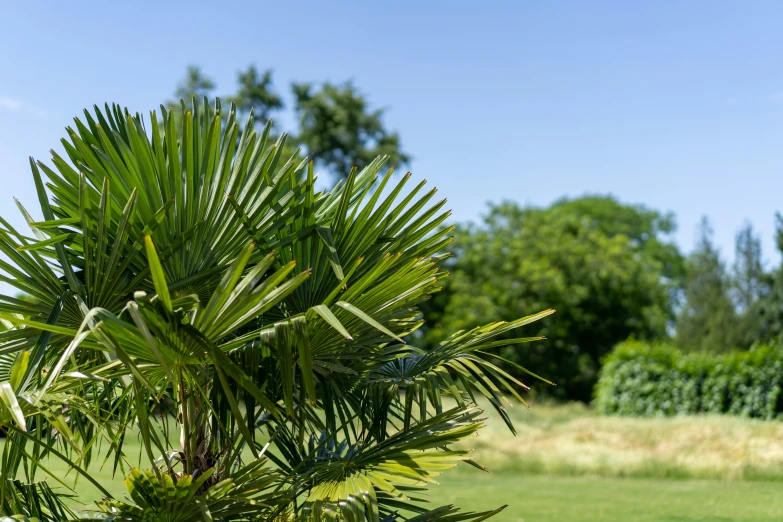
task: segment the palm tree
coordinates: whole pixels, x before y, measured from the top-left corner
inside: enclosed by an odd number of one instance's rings
[[[227,112],[204,99],[175,119],[169,109],[146,120],[115,105],[83,114],[62,142],[67,158],[52,152],[52,166],[30,160],[43,218],[38,222],[19,204],[34,237],[27,237],[0,217],[0,279],[25,297],[0,296],[0,414],[0,426],[7,431],[0,472],[0,514],[51,520],[78,519],[63,487],[70,484],[47,467],[56,458],[103,493],[97,509],[106,520],[151,521],[259,520],[431,521],[483,520],[500,511],[466,514],[451,506],[433,508],[424,502],[425,489],[441,472],[471,459],[451,446],[483,426],[476,399],[483,396],[513,431],[504,407],[507,393],[519,400],[523,384],[495,364],[486,350],[537,338],[493,339],[552,312],[455,333],[435,348],[426,351],[404,341],[424,322],[416,306],[439,289],[451,227],[442,226],[449,215],[422,182],[410,188],[410,173],[397,180],[380,157],[327,192],[316,191],[312,163],[282,155],[286,137],[271,141],[269,124],[257,134],[252,117],[240,128],[233,105]],[[127,476],[128,498],[116,499],[88,471],[97,456]],[[125,454],[125,442],[135,433],[140,437],[144,459]]]

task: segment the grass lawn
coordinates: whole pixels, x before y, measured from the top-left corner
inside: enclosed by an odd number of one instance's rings
[[[439,505],[451,503],[476,509],[491,509],[507,503],[509,508],[490,520],[500,522],[653,522],[729,521],[756,522],[783,521],[783,485],[778,482],[632,479],[628,478],[562,477],[508,473],[483,474],[477,470],[466,470],[445,475],[438,486],[431,488],[431,499]]]
[[[728,521],[757,522],[780,522],[783,518],[783,486],[780,482],[616,478],[584,476],[559,476],[533,475],[511,472],[485,473],[462,465],[459,470],[442,475],[439,485],[434,485],[429,491],[433,506],[451,504],[473,510],[493,509],[507,503],[509,507],[491,520],[499,522],[654,522]],[[94,477],[115,496],[123,497],[126,491],[120,477],[113,479],[108,469],[94,471]],[[82,500],[94,500],[101,497],[94,487],[82,479],[75,490]]]
[[[441,484],[429,488],[433,507],[450,503],[473,511],[510,506],[491,522],[586,522],[783,521],[783,423],[724,417],[685,417],[669,419],[639,419],[598,417],[585,406],[537,404],[531,411],[516,407],[512,413],[520,435],[514,438],[490,410],[486,429],[463,446],[475,449],[474,458],[492,470],[489,474],[464,465],[439,477]],[[102,469],[97,458],[89,472],[114,496],[123,497],[126,493],[121,474],[113,478],[110,462]],[[88,508],[101,496],[95,487],[81,477],[75,489],[78,497]],[[138,463],[141,449],[135,436],[129,436],[125,449],[128,462]],[[54,458],[47,463],[54,474],[73,484],[74,475],[64,476],[67,468]]]

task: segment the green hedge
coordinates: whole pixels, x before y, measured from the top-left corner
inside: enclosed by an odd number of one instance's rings
[[[759,346],[747,352],[740,352],[723,355],[685,354],[670,346],[645,344],[632,340],[620,345],[605,358],[595,390],[595,406],[600,413],[634,416],[667,416],[702,413],[719,413],[766,419],[783,419],[783,347]]]

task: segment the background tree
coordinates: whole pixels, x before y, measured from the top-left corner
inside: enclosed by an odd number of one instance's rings
[[[235,104],[239,113],[245,117],[253,108],[257,122],[266,123],[272,116],[274,112],[284,107],[283,100],[273,89],[272,70],[268,69],[259,74],[255,66],[251,64],[246,71],[238,73],[238,79],[239,88],[236,94],[227,99]]]
[[[712,229],[708,219],[704,217],[699,227],[696,245],[686,264],[686,279],[684,287],[685,303],[677,318],[676,329],[676,342],[682,349],[694,351],[725,352],[736,348],[741,344],[737,327],[738,316],[730,295],[731,282],[719,253],[712,242]]]
[[[299,123],[299,131],[297,139],[317,162],[334,172],[343,173],[349,172],[352,166],[366,163],[370,159],[380,155],[388,156],[392,165],[408,164],[410,157],[401,150],[399,135],[386,129],[383,123],[384,109],[370,110],[366,99],[350,81],[340,85],[325,83],[318,88],[309,83],[293,84],[292,89],[295,99],[295,110]]]
[[[732,277],[736,305],[741,312],[749,310],[752,306],[762,295],[764,291],[764,272],[762,258],[761,238],[755,233],[752,223],[746,221],[736,235],[735,244],[735,259]]]
[[[291,153],[298,147],[314,160],[318,168],[324,169],[337,178],[346,178],[354,165],[365,165],[379,155],[389,158],[390,165],[397,167],[408,164],[411,158],[402,148],[399,134],[388,129],[384,122],[385,109],[372,109],[364,94],[350,81],[342,84],[325,83],[318,85],[311,83],[293,83],[291,87],[294,114],[299,126],[287,139],[284,149],[286,154]],[[283,98],[274,88],[271,68],[260,73],[255,65],[250,65],[247,70],[238,72],[238,88],[236,93],[226,96],[225,100],[236,105],[240,117],[245,118],[253,107],[256,122],[264,124],[278,112],[285,109]],[[188,101],[194,96],[201,98],[212,93],[215,88],[215,83],[196,66],[189,66],[175,93],[177,99],[165,102],[167,106],[174,108],[177,121],[181,98]]]
[[[548,340],[522,352],[500,348],[500,355],[514,363],[521,364],[558,382],[555,392],[560,398],[589,401],[601,358],[619,342],[631,336],[648,339],[664,337],[673,318],[672,294],[683,272],[683,260],[670,238],[675,226],[673,218],[640,206],[624,205],[610,197],[591,197],[557,201],[549,208],[522,208],[512,203],[492,206],[481,224],[458,227],[445,304],[440,312],[442,316],[431,323],[425,336],[434,343],[444,331],[472,328],[489,317],[508,318],[546,303],[558,310],[556,317],[542,321],[536,334],[547,336]],[[438,318],[429,308],[424,308],[424,318]],[[432,301],[423,306],[437,307],[439,302]]]
[[[745,344],[772,342],[783,342],[783,263],[776,268],[768,272],[763,273],[759,284],[760,290],[758,297],[750,306],[746,313],[748,325],[742,330],[745,334]],[[779,253],[783,256],[783,216],[776,214],[776,246]]]
[[[736,235],[735,246],[735,259],[731,275],[732,293],[738,320],[735,326],[736,331],[735,336],[738,348],[749,349],[754,343],[771,341],[767,334],[768,327],[765,323],[765,311],[770,312],[769,303],[761,303],[769,294],[774,281],[774,273],[767,273],[764,269],[762,254],[761,239],[755,232],[753,226],[750,222],[745,222]]]
[[[176,127],[180,128],[182,122],[183,100],[188,107],[194,99],[200,102],[205,98],[212,96],[216,86],[213,79],[205,75],[199,66],[195,65],[188,65],[184,76],[180,81],[177,86],[174,93],[174,98],[166,100],[163,105],[172,112],[172,118]],[[212,110],[210,106],[206,110]]]
[[[166,104],[170,106],[179,106],[179,100],[184,100],[187,102],[194,97],[201,98],[211,96],[216,86],[213,80],[204,74],[199,66],[195,65],[190,65],[186,67],[186,72],[184,77],[177,86],[174,94],[176,98]]]

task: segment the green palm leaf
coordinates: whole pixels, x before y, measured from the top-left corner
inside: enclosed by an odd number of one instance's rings
[[[424,320],[418,306],[440,289],[451,227],[444,225],[450,214],[434,190],[383,168],[386,158],[378,158],[326,192],[317,191],[313,165],[285,152],[287,136],[275,137],[269,124],[257,133],[253,114],[240,126],[235,108],[196,101],[144,117],[115,105],[85,113],[68,128],[64,157],[54,153],[50,165],[30,160],[43,220],[37,221],[18,203],[31,232],[25,236],[0,217],[0,278],[18,293],[0,296],[0,426],[10,431],[3,452],[0,513],[44,520],[75,519],[37,474],[69,486],[47,466],[55,458],[103,491],[106,520],[206,520],[481,521],[499,512],[469,513],[450,506],[427,507],[426,489],[439,475],[470,457],[448,447],[482,427],[476,397],[485,397],[513,431],[505,409],[527,386],[499,365],[487,349],[538,340],[524,337],[508,340],[510,332],[552,312],[454,334],[434,349],[424,350],[409,342]],[[138,464],[138,456],[126,455],[126,439],[137,432],[150,469],[130,471],[127,501],[115,500],[89,473],[96,456],[119,472]],[[29,483],[15,482],[22,470]]]

